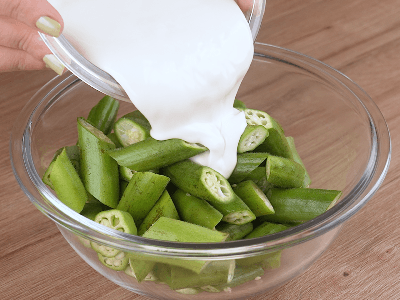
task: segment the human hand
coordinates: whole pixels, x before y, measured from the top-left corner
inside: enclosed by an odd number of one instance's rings
[[[54,36],[59,36],[63,28],[63,21],[61,15],[45,0],[0,0],[0,71],[31,70],[43,69],[47,67],[52,69],[59,74],[62,74],[64,67],[50,51],[39,37],[38,31]]]
[[[236,0],[237,3],[241,10],[244,12],[248,11],[251,7],[252,9],[253,4],[253,0]]]

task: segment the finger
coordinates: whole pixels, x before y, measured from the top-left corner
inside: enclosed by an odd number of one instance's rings
[[[30,55],[24,51],[0,46],[0,72],[8,71],[25,70],[36,70],[45,69],[46,65],[43,60],[39,60]]]
[[[237,2],[240,8],[243,12],[245,12],[249,10],[253,7],[253,2],[255,1],[251,0],[237,0]]]
[[[45,0],[0,0],[0,15],[10,17],[28,25],[32,28],[38,29],[44,33],[58,37],[62,31],[63,25],[63,21],[61,16],[54,7]]]
[[[0,46],[22,50],[27,52],[31,55],[37,59],[42,60],[45,55],[51,53],[51,52],[40,38],[38,32],[27,25],[13,19],[9,18],[0,17]]]

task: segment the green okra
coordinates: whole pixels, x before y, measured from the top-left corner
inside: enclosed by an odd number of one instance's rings
[[[121,271],[125,270],[128,265],[129,261],[128,262],[128,257],[125,252],[121,251],[120,251],[113,257],[108,257],[104,256],[99,253],[97,253],[100,261],[103,265],[109,268],[117,271]]]
[[[284,225],[280,224],[273,223],[267,222],[263,222],[262,224],[253,229],[253,231],[248,234],[245,238],[246,239],[255,238],[264,236],[282,231],[287,229],[288,227]]]
[[[264,271],[262,267],[257,265],[252,266],[243,267],[237,266],[234,274],[232,281],[229,283],[218,285],[213,285],[203,286],[202,289],[209,292],[217,292],[230,291],[230,289],[243,284],[250,281],[260,279],[264,275]]]
[[[105,151],[116,148],[110,139],[106,136],[98,129],[94,127],[82,118],[78,118],[78,127],[79,145],[81,152],[81,158],[80,163],[82,180],[87,191],[102,203],[112,208],[117,206],[119,199],[119,173],[117,164]]]
[[[198,294],[203,291],[199,288],[185,288],[176,290],[175,291],[181,294],[188,295],[194,295]]]
[[[279,123],[266,113],[262,111],[251,109],[245,109],[244,111],[246,116],[247,124],[252,125],[263,125],[267,129],[269,134],[264,141],[256,150],[258,152],[265,152],[269,153],[273,155],[280,156],[287,158],[292,158],[292,153],[283,131],[283,130]]]
[[[222,242],[226,240],[228,236],[228,234],[214,230],[209,229],[201,226],[178,220],[168,218],[164,217],[160,217],[142,236],[148,238],[159,240],[178,242],[199,243],[205,243]]]
[[[118,140],[123,147],[126,147],[133,144],[144,140],[150,137],[150,131],[151,127],[148,121],[143,123],[141,118],[140,121],[131,114],[127,114],[116,121],[114,125],[114,131]]]
[[[235,270],[235,260],[221,260],[219,261],[212,261],[198,274],[186,269],[178,267],[171,267],[171,276],[168,284],[170,288],[175,290],[179,289],[201,287],[207,285],[212,285],[227,284],[231,282],[233,278]]]
[[[275,215],[268,215],[260,217],[261,220],[266,221],[280,223],[292,223],[308,221],[318,216],[326,211],[334,205],[341,196],[341,191],[320,189],[300,188],[287,189],[273,188],[267,192],[267,196],[275,210]]]
[[[261,263],[261,265],[264,270],[275,269],[280,267],[281,261],[282,250],[278,251],[277,251],[264,256],[264,260]]]
[[[266,180],[275,186],[283,188],[297,188],[302,187],[304,181],[305,173],[305,169],[298,163],[292,160],[285,158],[272,155],[268,157],[266,165]]]
[[[136,171],[135,171],[123,166],[119,166],[119,170],[120,178],[121,179],[128,182],[132,179],[133,175]]]
[[[68,146],[58,149],[55,153],[52,160],[49,165],[44,174],[42,178],[43,182],[49,186],[50,188],[54,189],[52,184],[50,180],[50,175],[54,162],[62,151],[64,148],[66,151],[66,153],[70,161],[79,175],[80,171],[80,151],[78,146],[76,145],[72,145],[74,146]]]
[[[179,220],[179,215],[175,206],[167,190],[165,190],[159,199],[147,215],[141,224],[138,230],[138,235],[143,235],[161,216],[173,219]]]
[[[264,126],[260,125],[247,125],[239,140],[237,151],[238,153],[242,153],[251,151],[255,149],[263,143],[268,136],[269,132]]]
[[[107,134],[107,136],[114,144],[116,148],[121,148],[122,146],[117,138],[116,134],[114,132],[110,132],[112,133]]]
[[[245,180],[252,180],[261,190],[264,194],[266,194],[268,190],[274,187],[274,185],[267,181],[266,176],[266,168],[264,167],[258,167],[255,169],[246,176]]]
[[[154,276],[149,275],[153,269],[155,265],[155,262],[141,260],[137,260],[130,258],[128,253],[129,261],[129,265],[130,271],[128,275],[135,277],[139,283],[145,280],[146,282],[146,277],[148,281],[149,280]]]
[[[133,174],[132,178],[125,190],[117,207],[120,210],[128,212],[132,215],[136,225],[140,226],[143,221],[153,207],[164,191],[169,181],[169,178],[165,176],[149,172],[138,172]]]
[[[237,163],[231,175],[228,180],[231,184],[236,183],[243,181],[247,177],[248,177],[250,173],[260,166],[268,157],[268,153],[243,153],[237,155]],[[265,176],[265,171],[264,174]]]
[[[66,149],[64,148],[59,156],[58,155],[52,166],[50,176],[49,178],[59,200],[72,209],[77,212],[80,213],[85,205],[85,204],[88,199],[87,193],[83,184],[78,174],[70,160],[67,155]]]
[[[293,137],[286,137],[287,140],[292,153],[293,159],[296,162],[300,164],[304,168],[305,172],[305,174],[302,187],[306,188],[307,186],[308,188],[311,183],[311,179],[300,156],[297,151],[295,146],[294,139]]]
[[[244,102],[238,99],[235,99],[234,102],[233,107],[239,110],[243,110],[247,108]]]
[[[97,214],[94,221],[100,224],[118,231],[135,235],[137,234],[137,228],[134,221],[132,217],[129,213],[115,209],[104,211]],[[111,258],[116,256],[120,251],[120,250],[93,242],[91,242],[92,249],[103,256]]]
[[[124,193],[127,186],[128,186],[129,182],[125,181],[126,180],[121,180],[120,183],[120,198],[122,197],[123,193]]]
[[[119,102],[113,98],[109,96],[105,96],[92,108],[88,116],[87,121],[106,135],[110,133],[117,115],[119,107]]]
[[[226,223],[221,223],[216,226],[216,230],[223,232],[230,234],[226,240],[227,241],[233,241],[241,239],[251,232],[253,229],[253,225],[251,222],[242,225],[238,225]]]
[[[108,210],[107,206],[96,200],[98,202],[90,202],[86,203],[83,209],[80,213],[80,214],[93,221],[95,221],[95,218],[97,214],[105,210]]]
[[[108,154],[117,161],[119,165],[124,166],[137,171],[146,171],[161,168],[186,159],[206,151],[207,148],[198,144],[188,143],[180,139],[172,139],[160,141],[150,138],[123,148],[108,151]]]
[[[223,215],[206,201],[191,195],[179,189],[172,195],[173,201],[181,219],[182,220],[191,223],[199,225],[210,229],[214,229],[216,225],[220,222],[223,217]]]
[[[229,223],[238,224],[238,225],[250,222],[255,219],[255,216],[247,206],[233,191],[227,180],[221,175],[211,168],[199,165],[189,160],[187,160],[171,165],[164,169],[164,173],[171,179],[172,183],[182,190],[196,197],[206,200],[215,208],[223,214],[223,220]]]
[[[234,191],[252,211],[256,217],[269,214],[273,214],[275,213],[274,209],[266,196],[260,188],[251,180],[247,180],[237,184],[233,189]]]

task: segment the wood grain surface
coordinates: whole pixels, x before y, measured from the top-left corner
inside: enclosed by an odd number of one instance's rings
[[[400,0],[268,0],[263,22],[257,41],[285,47],[314,57],[336,68],[354,80],[369,94],[379,107],[385,117],[391,132],[393,151],[391,166],[382,187],[364,208],[346,223],[335,242],[306,272],[280,287],[267,293],[248,298],[254,300],[270,299],[285,300],[321,299],[332,300],[347,299],[351,300],[368,299],[400,299],[400,198],[399,179],[400,157],[398,152],[400,136]],[[20,189],[13,175],[9,159],[9,137],[13,123],[26,101],[55,74],[50,71],[0,73],[0,237],[0,299],[127,299],[144,300],[148,298],[134,294],[112,283],[85,264],[63,238],[54,224],[33,206]]]

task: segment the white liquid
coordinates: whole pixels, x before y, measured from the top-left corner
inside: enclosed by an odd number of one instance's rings
[[[234,99],[240,84],[250,65],[253,55],[253,40],[248,24],[242,12],[233,0],[48,0],[62,15],[65,25],[64,34],[77,50],[93,63],[113,76],[125,90],[132,102],[145,115],[152,125],[151,136],[159,140],[179,138],[189,142],[202,144],[210,150],[193,158],[198,163],[209,166],[228,178],[235,167],[238,141],[246,126],[244,114],[233,108]]]

